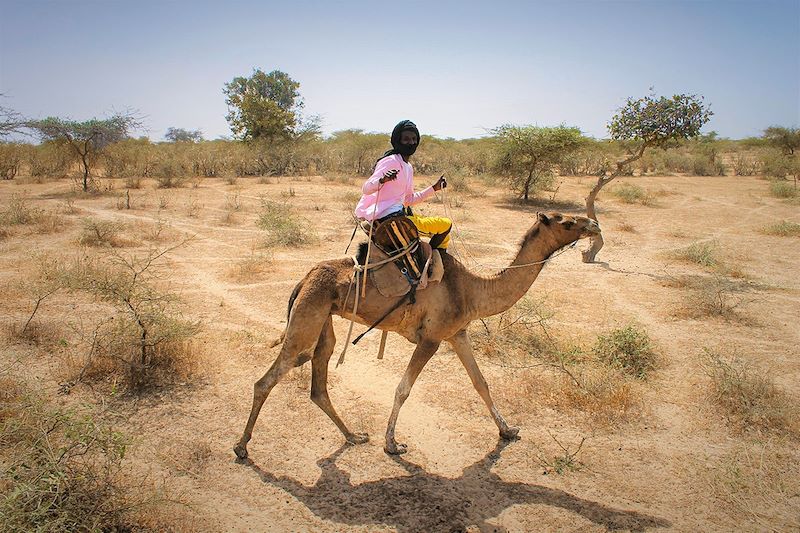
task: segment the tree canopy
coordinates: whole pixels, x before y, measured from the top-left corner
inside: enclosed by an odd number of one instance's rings
[[[653,94],[637,99],[629,98],[626,103],[611,120],[608,129],[612,139],[642,141],[645,146],[662,146],[671,141],[696,137],[713,114],[703,102],[703,98],[695,95],[680,94],[669,97],[657,97]]]
[[[772,126],[764,130],[764,137],[769,144],[779,149],[786,155],[794,155],[795,150],[800,149],[800,129],[796,128],[791,128]]]
[[[169,127],[164,136],[169,142],[193,142],[191,143],[199,142],[203,140],[202,132],[199,130],[188,130],[181,128]]]
[[[230,83],[226,83],[223,91],[226,97],[229,112],[226,117],[235,137],[247,141],[257,140],[272,141],[291,138],[300,123],[299,113],[303,106],[299,91],[300,84],[283,72],[275,70],[267,74],[259,69],[255,69],[250,77],[235,77]]]
[[[40,120],[34,120],[26,122],[26,126],[36,132],[42,140],[65,144],[70,146],[81,163],[83,170],[82,186],[84,191],[88,191],[91,183],[91,169],[98,154],[109,145],[127,138],[130,131],[140,126],[139,120],[129,114],[116,114],[107,119],[93,119],[81,122],[54,117],[50,117]]]
[[[497,138],[499,148],[497,166],[498,170],[507,176],[514,190],[518,192],[524,200],[528,200],[530,192],[536,189],[542,180],[552,175],[556,165],[582,144],[584,138],[578,128],[564,126],[548,127],[503,125],[491,131]]]

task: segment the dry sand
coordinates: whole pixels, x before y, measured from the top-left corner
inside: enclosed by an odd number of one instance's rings
[[[149,185],[130,192],[132,209],[120,209],[116,196],[74,197],[74,214],[63,214],[65,230],[44,235],[16,225],[0,243],[0,283],[10,296],[0,304],[5,324],[25,321],[33,303],[10,288],[30,274],[34,253],[75,254],[82,218],[92,217],[125,222],[129,253],[149,245],[142,237],[161,219],[163,246],[189,233],[195,238],[169,255],[170,283],[184,301],[187,316],[202,322],[201,369],[189,382],[152,394],[111,400],[122,430],[136,437],[130,468],[140,468],[182,494],[193,506],[185,529],[209,531],[603,531],[607,529],[682,531],[787,531],[800,529],[796,440],[737,431],[707,398],[708,379],[702,371],[703,348],[734,347],[757,367],[774,371],[777,383],[796,399],[800,393],[800,238],[765,236],[760,228],[780,220],[800,221],[798,205],[770,197],[766,180],[740,177],[653,177],[624,179],[659,194],[657,206],[626,205],[604,192],[598,202],[606,243],[595,264],[582,264],[579,247],[552,260],[529,291],[556,313],[552,321],[559,333],[588,344],[599,334],[634,321],[642,325],[660,348],[663,363],[647,383],[637,388],[641,407],[626,420],[608,426],[580,413],[550,409],[533,394],[516,391],[522,372],[476,355],[502,414],[521,429],[519,441],[499,444],[496,429],[455,356],[444,343],[422,374],[400,415],[396,436],[410,448],[401,458],[383,453],[383,434],[397,383],[414,346],[394,335],[389,338],[385,359],[375,359],[380,335],[377,331],[349,350],[346,363],[330,372],[331,398],[352,430],[369,432],[369,444],[348,447],[332,422],[309,399],[310,369],[296,370],[276,387],[264,406],[249,447],[252,465],[236,464],[232,450],[249,412],[253,385],[278,353],[267,344],[284,328],[287,297],[295,283],[317,261],[342,255],[352,230],[349,213],[357,187],[316,178],[273,178],[269,184],[241,178],[235,185],[208,178],[195,188],[158,190]],[[482,195],[448,194],[457,206],[450,211],[460,231],[454,252],[465,264],[488,273],[509,262],[538,209],[578,213],[591,178],[567,178],[559,191],[556,205],[515,206],[502,190],[475,185]],[[705,273],[702,267],[671,261],[666,252],[711,238],[754,286],[740,308],[741,320],[681,316],[685,291],[665,284],[670,277]],[[263,249],[264,232],[254,225],[261,196],[289,203],[315,224],[321,241],[312,247]],[[67,399],[56,394],[62,373],[58,354],[7,340],[0,347],[0,367],[18,359],[17,372],[60,401],[98,401],[98,393],[80,384]],[[0,181],[0,210],[7,206],[12,194],[24,194],[37,207],[65,211],[69,183],[26,184]],[[44,304],[39,316],[67,332],[85,304],[61,295]],[[573,449],[585,437],[579,457],[583,467],[558,474],[541,462],[562,453],[552,436]],[[265,270],[240,277],[235,270],[253,254],[273,257]],[[777,476],[769,477],[745,458],[782,456]],[[349,323],[335,318],[338,355]],[[444,215],[442,204],[428,203],[423,209],[427,214]],[[232,213],[225,207],[238,199],[242,208]]]

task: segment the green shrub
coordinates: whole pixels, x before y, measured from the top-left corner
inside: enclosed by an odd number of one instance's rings
[[[641,326],[631,324],[621,328],[613,330],[608,334],[599,336],[594,346],[593,351],[600,361],[638,379],[646,379],[648,375],[656,366],[657,358],[654,346],[648,334]]]
[[[267,200],[262,200],[261,208],[256,225],[267,232],[266,245],[301,246],[317,242],[318,238],[311,223],[293,213],[291,206],[284,203],[279,203]]]

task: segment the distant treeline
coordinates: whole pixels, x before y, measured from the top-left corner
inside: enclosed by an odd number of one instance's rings
[[[97,178],[153,178],[165,186],[179,186],[183,181],[198,177],[297,175],[324,175],[365,176],[370,174],[376,161],[389,146],[387,134],[366,133],[358,129],[338,132],[327,138],[318,137],[281,143],[251,143],[229,140],[186,142],[153,142],[146,138],[129,138],[110,145],[94,155],[93,168]],[[679,174],[703,176],[730,175],[763,175],[782,179],[797,174],[797,162],[761,138],[738,140],[719,139],[712,134],[681,142],[667,149],[652,149],[630,167],[629,173],[636,175],[658,175]],[[498,140],[493,137],[459,140],[424,136],[412,162],[417,173],[471,176],[496,173],[498,169]],[[50,141],[38,145],[22,143],[0,143],[0,178],[11,179],[20,176],[55,179],[69,176],[76,171],[76,154],[68,144]],[[603,173],[610,163],[623,157],[631,147],[622,142],[585,138],[580,148],[565,157],[558,167],[559,175],[597,175]]]

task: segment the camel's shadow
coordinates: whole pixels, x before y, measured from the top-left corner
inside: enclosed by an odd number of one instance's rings
[[[464,469],[461,476],[452,479],[429,473],[417,465],[398,457],[392,457],[409,475],[381,479],[355,485],[351,483],[349,474],[336,465],[336,460],[348,446],[344,445],[331,455],[319,461],[321,476],[313,486],[306,486],[289,477],[270,474],[248,460],[248,465],[257,472],[263,481],[284,490],[302,502],[310,510],[322,519],[350,525],[364,525],[381,524],[397,528],[398,532],[439,531],[463,531],[470,526],[477,526],[482,532],[506,530],[486,522],[517,503],[553,506],[568,510],[608,529],[640,531],[650,528],[671,526],[668,521],[633,511],[620,510],[574,496],[566,492],[532,484],[505,481],[491,471],[508,441],[500,441],[496,447],[482,459]]]

